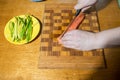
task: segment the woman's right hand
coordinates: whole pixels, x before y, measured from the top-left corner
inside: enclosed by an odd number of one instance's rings
[[[82,13],[83,12],[88,9],[94,4],[98,1],[96,0],[78,0],[78,3],[73,7],[77,10],[78,9],[82,9]]]

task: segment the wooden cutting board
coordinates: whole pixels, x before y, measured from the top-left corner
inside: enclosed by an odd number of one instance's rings
[[[85,51],[85,52],[72,49],[66,48],[62,46],[59,44],[58,43],[56,38],[65,30],[70,22],[74,17],[75,13],[75,9],[74,11],[73,7],[75,5],[71,4],[55,4],[57,5],[50,4],[46,4],[44,14],[44,19],[42,32],[41,37],[40,51],[39,64],[39,68],[54,68],[52,69],[60,68],[81,69],[86,69],[105,68],[104,58],[103,49],[89,51]],[[79,29],[95,32],[99,32],[99,26],[97,16],[97,12],[95,11],[91,11],[90,13],[85,15],[85,18],[82,23],[79,27]]]

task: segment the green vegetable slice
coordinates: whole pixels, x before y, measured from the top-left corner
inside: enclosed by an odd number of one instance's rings
[[[31,40],[33,31],[33,24],[32,17],[28,15],[24,16],[26,17],[18,17],[20,16],[16,17],[15,16],[15,21],[13,22],[9,22],[9,26],[10,34],[12,38],[12,40],[18,42],[24,40],[26,40],[28,42]]]

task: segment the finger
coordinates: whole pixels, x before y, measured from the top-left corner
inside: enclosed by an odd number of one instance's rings
[[[61,43],[63,46],[67,46],[65,45],[69,46],[73,45],[72,42],[73,41],[61,41]]]
[[[70,33],[65,33],[63,37],[60,39],[64,41],[65,40],[71,40],[73,37],[74,36]]]
[[[64,46],[68,46],[72,48],[74,47],[74,48],[78,46],[78,42],[76,41],[68,40],[66,41],[61,41],[62,45]]]
[[[80,35],[79,32],[81,32],[77,30],[74,30],[70,31],[65,34],[64,35],[62,38],[62,40],[74,40],[72,41],[77,40],[78,40]]]
[[[91,6],[90,6],[83,8],[81,12],[83,12],[89,9]]]
[[[72,30],[67,32],[63,35],[66,37],[67,36],[74,36],[74,35],[79,33],[81,31],[79,30]]]
[[[63,46],[67,48],[76,49],[74,46],[64,45]]]
[[[69,48],[75,48],[75,45],[72,44],[72,42],[63,42],[63,46]]]
[[[76,49],[76,50],[80,50],[80,48],[75,45],[71,43],[72,44],[65,43],[63,46],[67,48]]]
[[[69,36],[63,36],[61,39],[61,41],[69,41],[73,40],[73,37],[68,35]]]
[[[62,39],[58,38],[58,42],[61,43],[61,41],[70,40],[72,36],[70,32],[69,34],[70,31],[69,31],[63,35],[64,36],[60,38]]]
[[[69,41],[70,40],[66,41],[62,41],[61,44],[65,47],[74,49],[78,50],[82,50],[82,48],[79,43],[79,41],[71,41],[73,40]]]
[[[61,44],[70,44],[75,41],[71,40],[73,39],[68,38],[65,38],[61,39]]]

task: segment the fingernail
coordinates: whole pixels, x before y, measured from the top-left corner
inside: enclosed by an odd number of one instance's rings
[[[58,37],[57,39],[59,44],[61,44],[61,41]]]

